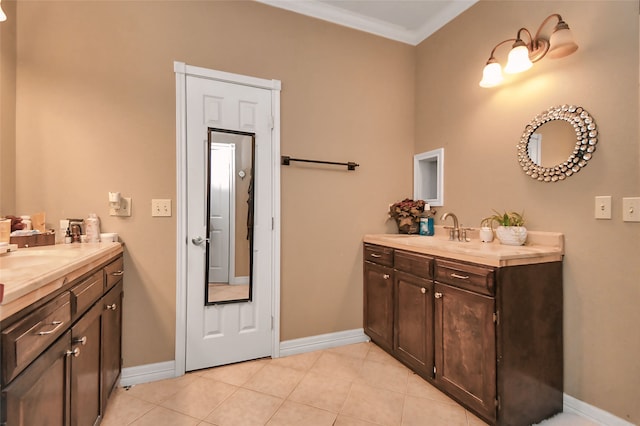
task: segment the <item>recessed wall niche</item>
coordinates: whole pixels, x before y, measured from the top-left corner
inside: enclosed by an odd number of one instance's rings
[[[444,167],[444,147],[438,149],[414,155],[414,199],[419,199],[424,200],[432,206],[442,206],[444,203],[443,185]]]

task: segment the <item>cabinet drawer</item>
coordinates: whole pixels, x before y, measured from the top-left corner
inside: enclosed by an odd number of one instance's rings
[[[396,250],[394,254],[394,263],[395,269],[403,271],[422,278],[430,279],[432,278],[433,262],[435,260],[431,257],[415,253],[413,253]]]
[[[61,295],[2,332],[3,378],[3,383],[7,383],[11,380],[32,361],[48,346],[67,330],[71,321],[70,293],[66,292]]]
[[[456,262],[437,259],[435,262],[435,279],[440,282],[488,295],[495,295],[495,276],[494,269],[476,265],[472,265]]]
[[[97,301],[102,296],[104,288],[103,281],[103,272],[100,270],[71,289],[71,306],[73,319],[85,312],[95,301]]]
[[[106,278],[105,283],[105,291],[113,287],[117,282],[121,280],[124,273],[123,258],[124,257],[120,257],[108,265],[104,269]]]
[[[394,249],[387,247],[369,244],[364,244],[364,260],[372,262],[378,264],[391,267],[393,266],[393,257]]]

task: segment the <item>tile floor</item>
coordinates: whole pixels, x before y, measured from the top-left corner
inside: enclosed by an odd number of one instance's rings
[[[102,426],[148,425],[153,426],[185,426],[189,425],[246,426],[260,425],[277,426],[365,426],[369,425],[402,426],[481,426],[485,423],[419,377],[374,344],[360,343],[276,359],[263,359],[188,373],[182,377],[133,386],[127,390],[118,387],[111,398]]]

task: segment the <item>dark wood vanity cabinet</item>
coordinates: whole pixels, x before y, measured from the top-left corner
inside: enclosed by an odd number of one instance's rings
[[[562,261],[512,266],[494,267],[394,249],[365,243],[365,322],[365,333],[392,355],[490,424],[522,426],[537,423],[562,411],[563,385],[562,314]],[[378,267],[371,255],[384,249],[393,252],[386,255],[394,261],[384,266],[386,273],[394,279],[393,292],[384,297],[392,299],[392,348],[380,344],[380,336],[367,327],[381,311],[379,305],[372,309],[367,299],[367,289],[378,276],[367,272]],[[388,314],[385,310],[384,321],[388,321]]]
[[[29,307],[4,321],[1,325],[2,353],[2,380],[0,426],[89,426],[99,424],[103,416],[109,394],[115,386],[121,370],[121,347],[122,255],[114,261],[99,267],[75,281],[70,283],[39,306]],[[117,279],[110,282],[106,275],[115,267]]]

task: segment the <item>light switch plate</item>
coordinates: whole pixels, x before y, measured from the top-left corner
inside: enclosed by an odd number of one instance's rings
[[[640,197],[626,197],[622,199],[622,211],[623,221],[628,222],[640,222]]]
[[[172,215],[171,206],[171,199],[152,199],[152,217],[169,217]]]
[[[595,196],[595,210],[594,215],[596,219],[611,219],[611,196]]]

